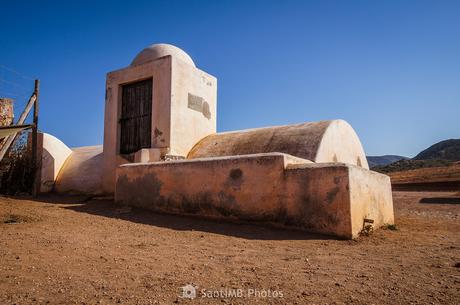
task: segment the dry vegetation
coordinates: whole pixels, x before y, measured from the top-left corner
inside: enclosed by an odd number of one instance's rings
[[[33,181],[33,173],[31,159],[31,151],[27,144],[28,132],[22,132],[17,137],[14,143],[8,151],[4,158],[0,162],[0,194],[14,195],[30,193]]]
[[[404,171],[400,171],[388,173],[391,178],[393,184],[410,183],[424,183],[441,182],[456,181],[460,181],[460,163],[455,164],[450,166],[438,167],[433,167],[416,169]]]

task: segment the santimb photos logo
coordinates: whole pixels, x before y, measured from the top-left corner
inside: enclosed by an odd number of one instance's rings
[[[225,288],[219,289],[202,289],[198,290],[198,286],[190,284],[180,287],[181,292],[179,296],[181,298],[187,299],[204,298],[217,298],[221,299],[232,298],[283,298],[283,292],[279,290],[263,289],[248,288],[248,289],[235,288],[229,289]]]
[[[197,288],[199,287],[189,284],[186,285],[181,287],[180,286],[181,291],[181,295],[178,297],[190,299],[195,299],[197,295]]]

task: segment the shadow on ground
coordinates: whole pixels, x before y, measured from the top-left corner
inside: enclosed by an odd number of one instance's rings
[[[460,197],[428,197],[420,199],[419,203],[430,204],[460,204]]]
[[[149,225],[181,231],[199,231],[254,240],[323,240],[338,239],[333,237],[321,234],[309,233],[304,231],[280,227],[279,226],[265,223],[252,223],[239,221],[215,219],[198,216],[191,216],[175,215],[156,213],[145,209],[126,207],[114,204],[113,199],[108,198],[81,196],[72,196],[50,195],[37,198],[30,198],[30,200],[51,204],[63,204],[62,208],[84,213],[111,218],[120,219],[137,223]]]

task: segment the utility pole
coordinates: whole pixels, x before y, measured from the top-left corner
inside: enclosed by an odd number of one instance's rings
[[[38,175],[40,174],[40,170],[41,165],[39,164],[38,155],[38,123],[39,101],[39,82],[36,78],[34,86],[34,93],[35,97],[33,117],[32,140],[32,171],[33,177],[32,190],[32,194],[35,198],[39,191],[39,182],[40,178]]]

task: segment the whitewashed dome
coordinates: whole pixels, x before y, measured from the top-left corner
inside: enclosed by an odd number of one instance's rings
[[[191,65],[195,67],[195,65],[192,59],[186,52],[179,48],[175,46],[168,44],[154,44],[149,46],[144,49],[139,53],[137,55],[132,62],[130,66],[135,66],[143,64],[148,62],[153,61],[159,58],[170,55]]]

